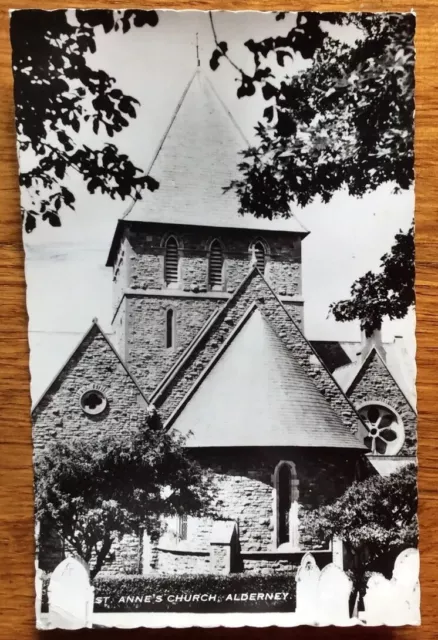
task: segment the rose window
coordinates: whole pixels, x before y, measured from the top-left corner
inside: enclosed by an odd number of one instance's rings
[[[373,404],[374,405],[367,405],[359,409],[359,414],[368,432],[363,439],[364,443],[370,450],[373,454],[388,455],[396,455],[400,450],[403,444],[404,438],[404,431],[402,423],[395,413],[385,406]]]
[[[84,412],[90,415],[97,415],[103,412],[107,405],[107,400],[105,396],[101,391],[97,390],[91,390],[84,393],[81,398],[81,406]]]

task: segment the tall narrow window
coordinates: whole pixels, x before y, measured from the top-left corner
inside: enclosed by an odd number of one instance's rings
[[[209,271],[209,284],[211,288],[222,288],[223,255],[222,248],[218,240],[214,240],[210,248]]]
[[[278,514],[279,518],[278,525],[278,545],[290,542],[290,524],[291,490],[291,471],[288,465],[283,465],[280,469],[279,473],[278,490]]]
[[[261,242],[257,242],[254,247],[254,253],[257,267],[263,275],[265,268],[265,249],[262,243]]]
[[[178,539],[182,541],[188,540],[187,539],[187,514],[183,514],[178,516]]]
[[[281,461],[277,466],[274,473],[275,503],[275,537],[277,548],[286,543],[289,549],[299,549],[299,521],[298,517],[299,507],[298,503],[299,493],[298,488],[299,484],[294,463],[287,461]]]
[[[174,347],[175,337],[175,313],[173,309],[168,309],[166,312],[166,349],[170,349]]]
[[[164,272],[165,280],[166,284],[169,284],[178,282],[178,264],[179,260],[178,249],[178,245],[175,238],[171,237],[166,241],[165,256],[165,265]]]

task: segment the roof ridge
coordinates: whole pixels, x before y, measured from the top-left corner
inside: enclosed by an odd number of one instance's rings
[[[249,148],[250,144],[244,133],[238,124],[231,112],[222,99],[208,76],[206,76],[204,72],[200,70],[199,74],[202,75],[205,80],[208,84],[218,101],[233,124],[245,143]]]

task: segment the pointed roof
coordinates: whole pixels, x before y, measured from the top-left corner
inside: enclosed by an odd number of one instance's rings
[[[188,437],[187,446],[194,447],[259,446],[330,447],[360,449],[366,449],[344,425],[338,416],[256,306],[254,306],[240,325],[217,360],[193,390],[173,423],[173,428]]]
[[[344,392],[348,394],[351,384],[363,369],[365,360],[362,353],[363,345],[360,341],[337,341],[311,340],[312,345],[326,365]],[[397,336],[391,341],[382,343],[385,354],[385,359],[381,359],[383,364],[413,408],[416,406],[416,396],[415,379],[416,375],[415,360],[409,353],[401,336]],[[368,351],[367,358],[372,353]]]
[[[401,372],[397,366],[390,367],[389,363],[384,360],[378,349],[373,345],[363,360],[362,358],[348,365],[341,367],[333,372],[334,377],[343,389],[348,397],[357,381],[364,375],[374,358],[378,358],[381,365],[392,379],[414,412],[416,412],[416,395],[411,392],[409,388],[404,382]],[[398,376],[394,375],[397,370]],[[385,347],[386,354],[389,354]]]
[[[290,232],[308,235],[307,231],[294,216],[269,220],[249,215],[238,215],[239,202],[234,190],[223,191],[238,175],[237,164],[243,160],[239,153],[250,145],[231,114],[202,70],[197,68],[185,89],[169,125],[158,147],[148,171],[161,185],[155,192],[146,194],[143,200],[135,202],[118,223],[107,263],[111,265],[123,227],[130,223],[160,223]]]
[[[68,368],[68,367],[75,357],[82,349],[87,347],[92,340],[99,335],[102,337],[107,344],[109,348],[114,354],[126,373],[133,383],[141,397],[148,406],[149,403],[147,399],[133,375],[128,368],[113,345],[104,332],[98,323],[97,319],[93,318],[92,324],[81,339],[79,343],[43,393],[32,408],[32,414],[34,414],[41,405],[46,396],[53,390],[62,375]]]

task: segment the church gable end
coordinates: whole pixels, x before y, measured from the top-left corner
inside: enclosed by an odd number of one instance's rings
[[[114,433],[118,435],[139,425],[146,420],[147,401],[114,349],[97,324],[93,325],[73,354],[33,410],[33,436],[35,449],[41,449],[58,437],[65,439],[78,436],[92,443],[101,435]]]
[[[181,362],[171,371],[151,400],[160,408],[164,420],[168,419],[177,408],[201,373],[206,369],[222,344],[228,339],[237,324],[247,311],[249,307],[255,303],[304,371],[313,381],[316,387],[342,421],[343,425],[353,433],[357,431],[359,419],[354,409],[322,363],[289,314],[255,267],[233,296],[200,334],[186,353]]]
[[[399,387],[382,358],[375,349],[372,349],[346,393],[360,413],[368,407],[376,406],[382,410],[386,409],[394,411],[397,417],[402,424],[404,432],[404,443],[398,455],[406,456],[415,455],[417,442],[416,431],[417,418],[416,413]]]

